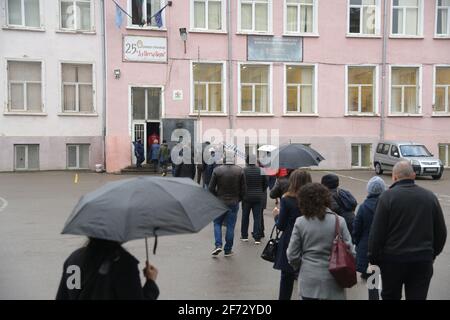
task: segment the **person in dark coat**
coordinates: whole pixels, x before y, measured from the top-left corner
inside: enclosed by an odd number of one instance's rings
[[[147,262],[144,270],[144,274],[147,280],[142,288],[138,267],[139,261],[129,253],[117,242],[92,238],[90,238],[88,244],[72,253],[65,262],[63,272],[58,291],[56,296],[56,300],[156,300],[159,295],[159,289],[155,282],[157,277],[158,270]],[[78,266],[80,278],[78,287],[76,280],[71,280],[77,275],[76,270]]]
[[[142,167],[142,163],[145,161],[145,157],[144,152],[145,154],[144,147],[141,140],[139,138],[137,141],[133,142],[133,143],[135,150],[135,155],[137,160],[136,162],[136,166],[137,168],[141,168]]]
[[[394,184],[380,196],[369,236],[368,249],[369,262],[380,267],[382,282],[382,300],[401,300],[404,285],[406,300],[426,300],[430,283],[433,273],[433,264],[436,258],[442,251],[446,242],[447,230],[441,206],[438,199],[434,193],[415,184],[415,173],[410,161],[400,161],[393,168],[392,177]]]
[[[367,270],[368,270],[369,265],[367,253],[368,249],[368,239],[379,196],[387,189],[384,182],[381,178],[376,176],[369,180],[367,187],[368,195],[364,202],[360,206],[353,222],[353,240],[356,247],[356,270],[361,273],[362,279],[367,280],[370,275]],[[369,300],[379,300],[378,288],[369,289]]]
[[[248,233],[250,212],[253,211],[253,230],[252,234],[256,245],[260,245],[262,235],[261,226],[262,228],[261,218],[264,192],[267,188],[268,182],[267,178],[259,167],[252,163],[252,159],[248,156],[246,160],[247,165],[244,170],[247,192],[243,200],[242,205],[241,240],[245,242],[248,241]]]
[[[298,270],[294,270],[292,266],[289,264],[286,252],[288,247],[293,229],[297,218],[301,216],[298,203],[298,194],[302,186],[312,182],[311,175],[306,171],[298,169],[291,174],[289,180],[289,186],[288,190],[281,199],[280,204],[280,210],[274,210],[274,215],[276,226],[282,233],[278,246],[274,268],[281,271],[280,287],[279,292],[279,300],[290,300],[292,295],[294,282],[298,274]]]
[[[277,204],[278,202],[278,198],[279,200],[288,189],[289,187],[289,177],[293,170],[287,170],[287,175],[281,176],[278,177],[273,188],[271,189],[270,194],[270,198],[273,199],[277,200]]]
[[[184,160],[182,163],[175,166],[175,170],[174,175],[175,177],[188,178],[194,180],[196,173],[196,165],[192,162],[194,162],[194,158],[192,153],[191,158],[189,163],[185,163]],[[179,157],[183,157],[183,150],[181,150],[179,155],[181,156]]]
[[[211,180],[209,184],[208,190],[223,202],[229,209],[226,213],[214,220],[214,226],[215,248],[212,253],[212,257],[217,257],[222,251],[222,246],[223,242],[222,235],[222,227],[225,222],[226,228],[224,252],[225,258],[234,255],[232,249],[234,241],[234,234],[238,211],[239,211],[239,202],[241,202],[245,196],[247,191],[244,172],[242,168],[234,164],[235,161],[234,154],[228,153],[225,160],[225,164],[214,169]]]
[[[203,175],[203,186],[206,190],[207,189],[211,180],[212,174],[215,168],[218,167],[216,156],[214,149],[211,149],[210,152],[211,157],[210,162],[212,163],[205,163],[205,166],[202,173]]]
[[[339,177],[334,174],[329,174],[322,177],[321,183],[329,189],[331,193],[331,210],[344,218],[347,224],[347,228],[352,236],[353,221],[355,216],[355,210],[357,206],[357,202],[353,195],[347,190],[339,188]]]

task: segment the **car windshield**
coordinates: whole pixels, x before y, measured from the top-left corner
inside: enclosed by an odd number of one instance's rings
[[[404,158],[405,157],[430,157],[431,153],[427,150],[425,146],[421,145],[402,145],[404,146],[400,146],[401,152]]]

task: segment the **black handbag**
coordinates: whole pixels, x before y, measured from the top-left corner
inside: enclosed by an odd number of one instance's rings
[[[275,262],[278,246],[280,238],[280,232],[277,228],[275,224],[274,226],[270,235],[270,239],[266,245],[261,255],[261,258],[267,261],[271,262]],[[276,229],[276,234],[274,239],[273,236],[274,233]]]

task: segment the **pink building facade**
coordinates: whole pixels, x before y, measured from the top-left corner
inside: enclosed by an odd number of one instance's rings
[[[187,128],[200,140],[209,140],[208,129],[216,129],[223,133],[228,129],[278,129],[281,143],[294,142],[309,144],[327,159],[320,164],[323,169],[343,169],[371,167],[376,144],[380,139],[409,140],[423,143],[449,167],[450,136],[450,1],[418,0],[409,1],[379,0],[364,1],[352,0],[182,0],[175,0],[162,11],[162,27],[158,28],[155,18],[145,25],[139,22],[156,13],[167,2],[144,0],[142,10],[137,7],[139,1],[122,0],[117,1],[133,18],[126,18],[120,29],[116,25],[116,5],[111,1],[105,2],[107,68],[106,89],[107,95],[106,130],[106,167],[109,172],[117,172],[133,163],[132,141],[137,138],[147,139],[153,132],[170,141],[172,129]],[[179,34],[182,28],[186,29],[186,39]]]

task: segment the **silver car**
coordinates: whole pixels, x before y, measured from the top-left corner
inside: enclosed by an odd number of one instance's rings
[[[441,178],[444,170],[443,163],[432,155],[423,144],[421,144],[410,142],[386,141],[381,141],[377,146],[374,156],[374,167],[377,174],[381,174],[386,170],[391,171],[396,163],[403,160],[410,161],[417,176],[430,176],[434,179],[437,180]]]

